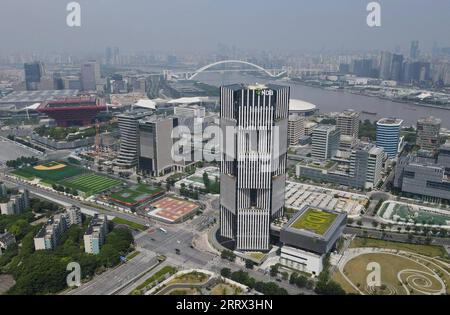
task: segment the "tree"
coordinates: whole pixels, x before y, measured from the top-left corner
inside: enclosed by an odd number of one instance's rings
[[[344,295],[346,294],[344,290],[342,288],[337,282],[327,279],[320,279],[320,276],[315,288],[315,292],[318,294],[325,295]]]
[[[248,259],[245,260],[245,265],[247,269],[253,269],[254,265],[254,262],[252,260]]]
[[[225,268],[221,269],[221,276],[226,278],[230,278],[231,274],[231,270],[228,268]]]
[[[221,257],[222,259],[226,259],[232,262],[234,262],[236,257],[236,256],[232,251],[228,250],[223,250],[221,253]]]
[[[279,271],[279,267],[278,264],[274,264],[276,265],[272,265],[270,268],[270,275],[271,277],[275,277],[277,276]]]

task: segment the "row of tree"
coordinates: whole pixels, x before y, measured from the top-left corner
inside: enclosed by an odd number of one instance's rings
[[[17,169],[23,166],[24,165],[36,165],[39,160],[38,158],[34,157],[27,157],[23,156],[13,160],[6,161],[6,166],[12,168]]]
[[[70,187],[65,187],[61,185],[53,184],[52,183],[52,188],[57,191],[62,192],[66,192],[64,193],[70,194],[74,196],[78,196],[78,190],[69,188]]]
[[[288,292],[283,288],[279,287],[276,283],[272,282],[265,282],[257,281],[252,277],[250,277],[248,273],[242,270],[237,271],[233,272],[228,268],[223,268],[221,271],[221,275],[224,277],[240,283],[249,287],[250,288],[262,293],[265,295],[288,295]]]

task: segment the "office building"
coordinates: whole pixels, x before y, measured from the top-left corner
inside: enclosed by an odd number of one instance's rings
[[[316,181],[320,181],[332,183],[360,189],[372,189],[376,187],[380,184],[382,178],[384,150],[371,144],[361,143],[351,150],[350,155],[348,159],[339,158],[339,162],[328,163],[323,165],[299,163],[296,167],[296,176],[309,179]]]
[[[411,42],[410,51],[410,59],[415,60],[417,60],[418,59],[420,54],[419,47],[419,41],[415,40]]]
[[[350,109],[340,113],[339,114],[336,118],[336,127],[340,130],[341,136],[349,136],[356,139],[359,137],[359,131],[360,113],[356,111]]]
[[[177,127],[178,123],[178,119],[174,117],[165,117],[151,116],[144,119],[139,122],[139,148],[138,171],[141,173],[153,176],[161,176],[172,171],[174,165],[174,161],[172,157],[172,150],[173,144],[172,133],[173,129]]]
[[[450,200],[450,145],[443,145],[439,150],[437,159],[433,157],[427,158],[411,154],[400,158],[396,166],[394,181],[394,187],[402,191],[416,196],[420,196],[424,199],[438,202],[441,200]]]
[[[90,223],[84,235],[84,242],[85,252],[91,254],[95,255],[100,253],[100,250],[104,243],[108,232],[107,218],[106,215],[100,216],[97,214],[95,214]]]
[[[344,212],[339,212],[317,207],[313,207],[306,205],[296,213],[284,227],[280,230],[280,242],[283,244],[281,248],[280,263],[288,267],[304,272],[315,275],[319,275],[323,269],[323,263],[325,256],[335,248],[336,243],[343,233],[347,219],[347,214]]]
[[[377,121],[376,140],[376,146],[383,148],[388,157],[392,159],[396,157],[398,153],[400,141],[400,133],[403,120],[394,118],[384,118]]]
[[[422,118],[417,121],[417,137],[416,144],[423,150],[431,151],[435,151],[439,149],[440,143],[440,138],[441,120],[433,117],[428,117],[426,118]]]
[[[312,136],[313,130],[319,125],[316,122],[312,121],[306,121],[305,124],[305,135],[308,136]]]
[[[44,67],[42,63],[40,62],[34,62],[30,63],[24,63],[25,79],[26,89],[29,91],[34,91],[39,89],[39,86],[41,82],[41,79],[44,75]]]
[[[300,138],[305,135],[305,118],[302,116],[291,114],[290,116],[289,114],[288,131],[288,137],[289,145],[294,146],[294,145],[298,145],[299,143]]]
[[[362,143],[356,148],[351,151],[350,161],[349,176],[355,180],[355,186],[366,189],[372,189],[378,186],[381,181],[382,177],[384,151],[383,149],[370,144],[366,144]]]
[[[82,84],[81,80],[79,76],[66,76],[62,78],[61,78],[64,89],[69,90],[81,90],[82,88]]]
[[[340,139],[340,130],[333,125],[320,125],[313,129],[312,136],[312,158],[320,160],[324,160],[329,159],[335,156],[339,147]]]
[[[101,78],[100,67],[99,63],[95,61],[90,61],[81,65],[81,86],[83,91],[95,91],[97,90],[97,86],[100,82]]]
[[[356,59],[358,60],[353,60],[351,66],[350,70],[352,74],[353,74],[360,77],[371,77],[373,74],[373,60],[371,59]]]
[[[402,81],[403,77],[403,62],[404,58],[403,55],[397,54],[393,54],[392,61],[390,77],[389,79],[392,80],[399,82]]]
[[[407,83],[414,84],[425,82],[431,79],[431,65],[429,62],[415,61],[407,61],[404,65],[404,72],[403,81]]]
[[[238,84],[221,87],[221,117],[220,124],[223,135],[221,141],[222,150],[220,188],[220,233],[222,237],[233,240],[237,250],[248,251],[266,251],[270,249],[270,223],[283,215],[287,156],[289,103],[290,91],[289,87],[273,85],[251,85]]]
[[[381,54],[380,71],[380,79],[386,80],[390,80],[391,78],[391,72],[392,66],[393,54],[389,52],[386,51]]]
[[[183,106],[178,106],[174,108],[174,115],[179,116],[191,117],[196,118],[204,118],[206,114],[205,108],[203,106],[195,105],[181,105]]]
[[[139,154],[139,121],[146,117],[151,115],[151,111],[129,111],[131,112],[126,112],[117,116],[120,132],[120,149],[118,157],[116,161],[116,165],[123,168],[130,168],[134,167],[138,164]]]

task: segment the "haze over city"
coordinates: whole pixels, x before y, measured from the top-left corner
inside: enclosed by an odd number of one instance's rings
[[[216,50],[218,42],[244,50],[262,50],[278,52],[299,51],[337,51],[385,49],[406,48],[401,39],[407,42],[413,39],[420,40],[424,49],[430,50],[434,41],[449,45],[450,41],[448,36],[450,1],[433,1],[432,5],[427,1],[420,0],[398,1],[380,1],[382,11],[382,27],[373,29],[366,25],[366,7],[369,1],[353,0],[328,1],[288,0],[271,1],[267,0],[229,0],[225,1],[205,0],[186,1],[182,0],[133,0],[129,1],[111,0],[79,0],[82,11],[82,27],[70,29],[65,23],[67,1],[43,0],[36,1],[22,0],[2,0],[0,14],[0,34],[2,38],[1,52],[16,52],[22,50],[41,52],[99,52],[109,45],[123,47],[123,51],[170,51],[175,52]]]

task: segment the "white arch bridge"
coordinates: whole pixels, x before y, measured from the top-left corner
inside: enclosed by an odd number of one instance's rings
[[[192,72],[188,72],[180,73],[178,74],[184,75],[188,80],[192,80],[198,75],[203,72],[211,72],[207,70],[219,65],[226,64],[241,64],[250,66],[265,73],[269,76],[273,78],[277,78],[282,76],[288,72],[286,70],[270,69],[266,69],[260,66],[250,62],[238,60],[224,60],[222,61],[214,62],[198,69],[198,70]],[[247,69],[234,69],[232,70],[215,70],[212,72],[217,72],[217,71],[221,72],[234,71],[250,71]]]

